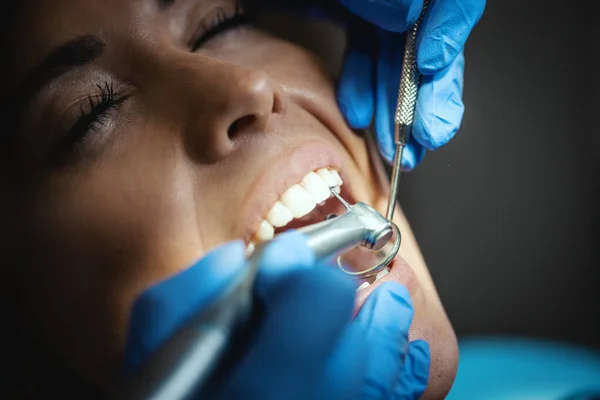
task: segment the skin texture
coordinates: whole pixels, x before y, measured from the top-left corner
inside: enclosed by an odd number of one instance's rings
[[[246,26],[219,34],[193,53],[187,46],[200,23],[211,21],[220,6],[230,15],[234,5],[228,0],[180,0],[170,9],[160,10],[153,0],[41,0],[29,2],[4,40],[7,93],[20,92],[19,85],[28,73],[53,48],[80,35],[98,34],[107,45],[102,56],[91,64],[53,80],[17,109],[17,122],[3,171],[9,189],[2,200],[11,240],[4,250],[13,295],[10,304],[20,317],[13,322],[17,329],[90,383],[108,389],[119,379],[128,317],[133,299],[148,286],[185,268],[217,245],[242,236],[237,215],[255,178],[263,174],[282,153],[310,140],[332,145],[343,159],[345,180],[357,198],[385,211],[388,189],[379,179],[380,161],[369,156],[365,138],[349,129],[336,105],[333,79],[310,52]],[[403,279],[412,296],[416,311],[410,338],[428,340],[432,356],[431,379],[425,398],[443,398],[453,382],[457,360],[457,342],[409,225],[399,209],[395,217],[403,234],[402,255],[411,268]],[[87,107],[87,97],[98,93],[97,86],[108,82],[129,96],[118,109],[111,110],[98,126],[79,143],[55,154],[65,128]]]

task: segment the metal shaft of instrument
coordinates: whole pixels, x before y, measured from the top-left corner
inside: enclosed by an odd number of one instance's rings
[[[198,394],[206,390],[228,353],[235,345],[242,328],[248,326],[255,306],[253,291],[256,276],[269,242],[260,243],[248,258],[245,273],[239,274],[229,286],[223,289],[213,303],[189,318],[188,322],[169,339],[142,365],[140,369],[113,398],[128,400],[183,400],[205,398]],[[375,275],[391,263],[399,250],[401,242],[400,233],[396,225],[389,221],[376,210],[363,202],[350,204],[333,189],[333,194],[348,211],[336,217],[297,229],[306,236],[308,247],[313,250],[317,260],[325,260],[338,255],[338,264],[345,272],[359,278]],[[358,272],[346,272],[339,261],[339,254],[358,246],[363,246],[370,250],[379,251],[395,236],[394,245],[384,258],[375,265]]]
[[[403,62],[398,97],[398,101],[394,119],[395,129],[395,141],[396,147],[393,165],[390,193],[386,218],[391,221],[394,213],[397,198],[402,166],[402,153],[410,137],[413,124],[418,92],[420,84],[421,76],[417,67],[415,43],[420,23],[427,9],[429,0],[424,0],[423,8],[420,16],[413,28],[407,33],[404,51]]]
[[[330,190],[332,194],[337,200],[341,202],[346,209],[346,210],[350,210],[352,207],[352,205],[350,204],[341,197],[335,190],[335,188],[330,188]]]

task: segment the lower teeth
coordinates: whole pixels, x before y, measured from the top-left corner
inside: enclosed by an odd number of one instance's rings
[[[364,282],[357,288],[357,292],[367,288],[384,277],[390,272],[389,267],[386,267],[386,268],[379,272],[376,276],[373,282],[371,283],[367,281]]]
[[[251,244],[250,242],[246,248],[245,254],[246,258],[249,258],[253,253],[255,249],[255,245],[252,241]]]
[[[375,282],[381,279],[389,273],[389,269],[387,268],[385,268],[376,275],[376,277]]]

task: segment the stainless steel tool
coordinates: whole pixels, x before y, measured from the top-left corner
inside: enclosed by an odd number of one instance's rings
[[[396,203],[401,173],[403,151],[410,137],[414,120],[414,116],[421,76],[417,67],[415,43],[421,21],[427,9],[429,0],[424,0],[423,8],[421,14],[414,27],[407,33],[406,37],[397,106],[394,119],[395,131],[395,142],[396,146],[391,181],[391,185],[387,212],[386,216],[388,220],[392,220]]]
[[[173,336],[141,369],[116,397],[129,400],[147,399],[160,400],[174,400],[195,398],[203,390],[228,350],[236,339],[236,333],[248,324],[254,306],[253,302],[252,289],[263,252],[269,242],[257,246],[254,252],[249,256],[247,273],[242,276],[222,294],[220,298],[208,308],[192,318],[190,322]],[[317,260],[335,256],[357,246],[362,246],[370,250],[380,250],[396,233],[395,244],[391,251],[392,255],[375,266],[368,269],[365,276],[369,276],[386,267],[398,251],[400,244],[400,235],[397,227],[371,207],[364,203],[349,205],[332,189],[332,193],[346,206],[346,213],[300,229],[308,237],[308,245],[314,250]]]

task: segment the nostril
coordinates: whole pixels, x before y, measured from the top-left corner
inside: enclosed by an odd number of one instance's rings
[[[276,92],[274,98],[273,97],[272,111],[271,109],[272,114],[280,114],[283,112],[285,107],[284,103],[284,99],[280,92]]]
[[[257,118],[251,115],[247,115],[234,121],[229,127],[227,132],[230,139],[236,136],[240,132],[244,131],[244,129],[254,124]]]
[[[235,134],[236,130],[237,131],[239,123],[239,120],[237,120],[233,122],[228,129],[227,133],[229,138],[231,139]]]

